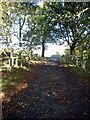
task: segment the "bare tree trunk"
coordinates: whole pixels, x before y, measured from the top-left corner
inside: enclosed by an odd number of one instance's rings
[[[44,57],[45,51],[45,42],[46,41],[42,40],[42,57]]]
[[[8,38],[10,42],[9,46],[10,48],[10,57],[9,55],[10,59],[10,67],[12,68],[14,64],[13,54],[12,41],[11,37],[11,33],[10,32]],[[9,29],[11,29],[10,27]]]
[[[20,49],[21,49],[22,46],[21,41],[21,29],[22,31],[21,24],[21,18],[19,18],[19,45]],[[21,54],[21,50],[20,51],[19,54],[19,61],[20,59],[19,63],[20,61],[19,65],[22,66],[22,61]]]

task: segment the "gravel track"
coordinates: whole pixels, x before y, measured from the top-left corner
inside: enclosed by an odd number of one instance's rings
[[[88,87],[74,76],[72,74],[68,69],[63,66],[53,62],[48,62],[48,63],[41,65],[35,79],[34,79],[28,83],[28,87],[25,89],[20,93],[13,96],[9,104],[5,108],[3,104],[3,118],[85,118],[85,119],[89,118],[89,112],[90,106],[89,108],[88,91]]]

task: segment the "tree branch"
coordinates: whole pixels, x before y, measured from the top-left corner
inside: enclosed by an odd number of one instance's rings
[[[21,30],[25,22],[25,15],[24,17],[23,22],[21,26]]]
[[[60,29],[62,34],[65,39],[65,41],[67,41],[69,45],[70,43],[68,41],[62,30],[62,29],[60,24]]]

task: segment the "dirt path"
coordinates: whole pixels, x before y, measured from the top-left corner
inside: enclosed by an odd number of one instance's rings
[[[89,111],[88,96],[88,90],[87,86],[80,81],[76,78],[72,76],[68,70],[68,69],[62,66],[61,65],[48,63],[48,64],[41,65],[41,66],[35,79],[29,82],[28,87],[24,89],[21,93],[18,94],[13,96],[12,99],[9,104],[5,108],[3,104],[3,118],[7,117],[8,118],[88,118],[89,116],[88,109]]]

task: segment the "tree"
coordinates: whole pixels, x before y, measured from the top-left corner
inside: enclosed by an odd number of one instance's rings
[[[23,50],[22,46],[23,48],[22,43],[22,37],[25,32],[26,32],[27,20],[28,14],[29,16],[33,9],[33,3],[29,2],[16,2],[12,4],[14,5],[12,6],[13,8],[14,22],[13,23],[14,29],[13,27],[14,35],[18,38],[19,42],[19,52],[20,66],[22,66],[22,48]],[[16,29],[14,28],[18,28],[18,30]]]
[[[44,57],[45,47],[46,49],[46,43],[51,42],[55,42],[55,38],[54,40],[51,33],[52,29],[52,24],[50,24],[52,18],[51,17],[51,11],[46,5],[45,3],[43,6],[36,6],[36,8],[34,12],[28,16],[28,25],[29,31],[27,31],[27,32],[24,36],[24,40],[26,40],[29,44],[30,48],[31,47],[31,43],[35,43],[32,45],[41,45],[42,47],[42,57]],[[37,37],[34,37],[34,41],[33,39],[31,39],[33,35]]]
[[[37,36],[39,39],[38,38],[40,45],[41,43],[42,49],[42,57],[44,57],[45,50],[46,46],[46,43],[55,42],[55,38],[54,40],[51,33],[52,32],[52,28],[53,28],[51,23],[52,17],[51,17],[53,14],[51,10],[51,8],[50,10],[46,3],[45,2],[42,6],[38,6],[37,10],[36,8],[36,14],[35,12],[36,16],[35,14],[36,18],[35,16],[36,24],[36,32]]]
[[[12,14],[12,8],[10,3],[8,2],[4,2],[1,4],[2,8],[2,17],[1,22],[2,20],[1,25],[2,23],[1,34],[0,32],[2,41],[3,44],[6,44],[9,54],[10,59],[11,67],[13,66],[13,55],[12,40],[11,36],[12,34],[12,26],[13,18],[11,14]]]
[[[72,55],[79,40],[84,40],[89,33],[88,29],[89,21],[89,13],[90,9],[89,8],[88,3],[64,3],[64,7],[62,3],[57,3],[55,4],[51,3],[49,4],[48,2],[48,4],[54,11],[56,15],[54,19],[55,25],[58,24],[58,29],[57,27],[58,33],[62,34],[60,35],[62,39],[63,37],[64,39],[68,44],[70,48],[71,54]],[[86,23],[87,20],[87,25]],[[85,33],[86,31],[86,35]],[[77,9],[74,9],[75,8]]]

